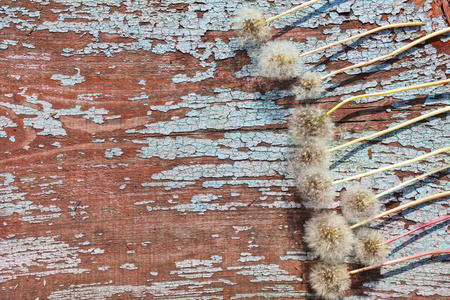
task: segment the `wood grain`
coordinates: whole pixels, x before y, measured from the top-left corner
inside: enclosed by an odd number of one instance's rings
[[[450,20],[450,1],[448,0],[443,0],[442,3],[444,13],[446,17],[447,21]]]
[[[314,259],[302,239],[304,223],[311,215],[298,200],[285,155],[292,146],[287,134],[287,120],[293,108],[300,104],[290,90],[293,81],[280,83],[259,77],[254,64],[258,49],[242,49],[231,21],[236,10],[248,1],[150,1],[90,0],[20,1],[4,0],[0,6],[0,222],[0,299],[306,299],[313,296],[308,284],[308,272]],[[273,23],[274,39],[292,39],[301,52],[392,22],[423,21],[425,26],[386,31],[305,58],[305,69],[316,69],[322,74],[387,53],[424,34],[447,26],[445,19],[419,0],[324,1]],[[336,76],[326,83],[326,95],[316,103],[326,110],[349,96],[447,78],[450,65],[449,35],[435,38],[386,62]],[[450,116],[443,115],[370,142],[337,152],[331,168],[337,179],[410,158],[448,145],[450,134]],[[357,275],[347,296],[365,299],[447,299],[450,295],[448,256],[440,256]],[[338,128],[335,144],[379,130],[449,104],[449,85],[375,99],[367,99],[346,105],[333,116]],[[442,199],[377,223],[389,239],[423,222],[449,213],[448,199]],[[436,248],[449,249],[449,223],[440,224],[413,237],[395,242],[392,259]],[[379,191],[448,162],[449,155],[439,155],[424,162],[360,180]],[[381,199],[387,208],[427,195],[448,190],[449,180],[445,172]],[[251,2],[270,16],[304,1],[257,1]],[[443,10],[448,14],[449,1],[442,1]],[[337,198],[346,185],[337,186]]]

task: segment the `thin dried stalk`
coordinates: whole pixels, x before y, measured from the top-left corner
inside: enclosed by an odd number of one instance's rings
[[[301,54],[298,56],[302,57],[321,51],[344,43],[349,41],[363,37],[383,30],[393,28],[415,26],[421,26],[424,24],[421,22],[408,22],[406,23],[397,23],[375,28],[366,32],[352,36],[348,38],[338,41],[310,51]]]
[[[412,207],[429,201],[444,197],[450,196],[450,191],[440,193],[436,194],[416,200],[405,204],[379,214],[375,217],[371,218],[350,226],[351,229],[354,229],[364,225],[374,220],[379,219],[387,215],[398,212],[404,209]]]
[[[397,50],[390,53],[371,60],[369,61],[357,64],[347,67],[340,69],[322,77],[322,80],[326,80],[328,78],[341,73],[357,68],[366,66],[385,59],[389,58],[407,50],[412,47],[438,35],[445,33],[450,31],[450,27],[444,29],[431,34],[425,36],[400,48]]]
[[[392,260],[379,264],[362,268],[350,271],[349,274],[351,275],[355,274],[369,270],[378,268],[402,262],[413,259],[418,258],[429,255],[435,255],[446,254],[450,253],[450,249],[445,249],[447,250],[434,250],[420,253],[405,257]]]

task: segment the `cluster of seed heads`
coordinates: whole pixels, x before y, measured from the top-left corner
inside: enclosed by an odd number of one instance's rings
[[[343,296],[345,292],[349,287],[349,278],[347,269],[343,263],[345,259],[353,253],[360,262],[365,265],[375,264],[385,260],[390,252],[381,233],[376,230],[365,228],[360,228],[355,236],[349,224],[350,220],[360,220],[350,214],[351,218],[347,218],[333,211],[324,210],[317,213],[309,220],[305,224],[304,239],[308,246],[317,257],[321,260],[313,270],[310,275],[310,279],[311,285],[317,295],[330,300],[337,299]],[[354,208],[362,215],[373,215],[373,201],[364,201],[368,199],[376,199],[376,197],[370,194],[362,194],[357,196],[347,198],[347,204],[350,208]],[[362,208],[368,205],[369,209],[366,211]],[[354,186],[350,192],[358,190]],[[363,191],[367,191],[366,187]]]
[[[298,98],[306,99],[319,97],[324,91],[322,87],[323,81],[316,72],[302,71],[302,66],[300,54],[293,42],[283,40],[267,42],[271,36],[271,30],[267,23],[267,21],[262,12],[258,9],[245,7],[237,11],[234,21],[235,26],[239,28],[238,37],[242,45],[249,46],[260,46],[258,57],[258,69],[261,76],[276,80],[286,80],[294,78],[298,78],[299,84],[294,87],[293,91],[298,94]]]
[[[347,188],[341,199],[342,215],[329,209],[335,204],[335,195],[333,179],[329,167],[331,159],[328,147],[334,138],[335,128],[328,115],[340,106],[338,106],[327,113],[314,105],[306,104],[294,109],[289,120],[289,132],[294,148],[289,151],[290,168],[294,176],[298,194],[307,208],[314,210],[314,216],[305,223],[304,239],[313,253],[320,261],[312,269],[310,276],[310,283],[316,294],[326,299],[334,300],[342,297],[351,284],[350,276],[344,261],[352,252],[362,264],[368,265],[380,263],[385,260],[389,253],[387,245],[379,231],[367,228],[358,229],[356,236],[353,232],[353,227],[374,218],[379,214],[380,206],[378,198],[370,188],[357,185]],[[301,57],[314,52],[301,54],[291,41],[270,41],[270,28],[262,12],[253,8],[243,8],[236,13],[235,24],[240,28],[239,38],[243,45],[260,45],[257,65],[261,76],[276,80],[298,79],[293,88],[297,101],[318,99],[324,92],[323,83],[326,78],[355,67],[364,66],[399,53],[418,43],[414,42],[388,55],[363,63],[342,69],[323,77],[316,72],[302,71]],[[398,26],[418,26],[410,23],[403,23]],[[359,223],[351,227],[348,223]],[[442,32],[429,35],[434,36]]]

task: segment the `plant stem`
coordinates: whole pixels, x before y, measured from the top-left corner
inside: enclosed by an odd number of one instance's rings
[[[450,31],[450,27],[444,29],[431,34],[425,36],[400,48],[397,50],[390,53],[371,60],[369,61],[350,66],[333,72],[327,75],[322,77],[322,80],[325,80],[330,77],[346,71],[365,66],[372,64],[381,60],[383,60],[389,58],[398,54],[414,46],[421,43],[426,40],[427,40],[436,36]]]
[[[404,209],[418,205],[426,202],[429,201],[443,197],[450,196],[450,191],[446,191],[448,192],[444,192],[436,194],[416,200],[397,207],[379,214],[372,218],[371,218],[350,226],[351,229],[354,229],[366,224],[374,220],[379,219],[389,214],[398,212]]]
[[[407,232],[403,234],[393,238],[381,244],[388,244],[397,240],[414,232],[425,227],[427,227],[434,224],[450,219],[450,215],[449,215],[442,217],[432,221],[426,223],[418,226]]]
[[[450,249],[445,249],[447,250],[434,250],[420,253],[405,257],[392,260],[376,265],[366,267],[350,271],[349,274],[351,275],[356,274],[361,272],[386,266],[398,263],[417,258],[428,255],[445,254],[446,254],[450,253]]]
[[[407,23],[397,23],[384,26],[375,28],[366,32],[335,42],[324,46],[317,49],[306,52],[299,55],[299,57],[303,57],[332,47],[356,39],[387,29],[394,28],[402,27],[417,26],[421,26],[424,24],[421,22],[409,22]]]
[[[279,18],[289,14],[305,7],[315,3],[319,1],[320,0],[312,0],[307,2],[290,9],[280,14],[265,20],[266,24],[267,23],[275,20]]]
[[[329,115],[345,104],[352,101],[363,98],[373,97],[386,95],[400,92],[418,89],[436,86],[439,85],[450,83],[450,79],[446,79],[444,80],[436,81],[428,83],[411,86],[394,89],[385,91],[368,94],[364,94],[352,97],[341,102],[327,112],[327,115]]]
[[[412,183],[428,176],[446,169],[450,167],[450,164],[448,164],[442,167],[438,168],[423,174],[411,179],[401,183],[398,185],[394,186],[394,187],[376,195],[375,198],[379,198],[392,192],[404,186],[408,185]]]
[[[374,138],[388,133],[402,128],[412,124],[439,114],[450,111],[450,106],[437,110],[429,113],[410,120],[400,124],[391,128],[386,129],[364,137],[358,138],[338,146],[332,148],[327,150],[327,152],[333,152],[340,149],[362,141]]]
[[[332,182],[333,185],[346,182],[349,181],[363,177],[371,175],[388,170],[390,169],[399,167],[413,163],[424,159],[440,153],[450,151],[450,147],[444,147],[442,148],[434,151],[424,155],[408,160],[395,164],[387,166],[374,170],[365,173],[359,174],[346,178]]]

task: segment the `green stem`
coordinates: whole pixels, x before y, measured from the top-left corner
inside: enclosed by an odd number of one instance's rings
[[[375,28],[366,32],[356,35],[350,37],[330,44],[324,46],[301,54],[300,53],[299,57],[303,57],[335,46],[342,44],[346,42],[366,36],[386,29],[402,27],[417,26],[421,26],[424,24],[421,22],[409,22],[407,23],[397,23],[384,26]]]
[[[379,219],[389,214],[395,213],[407,208],[409,208],[426,202],[429,201],[440,198],[450,196],[450,191],[447,191],[419,199],[406,204],[402,205],[390,210],[383,212],[372,218],[371,218],[350,226],[350,229],[354,229],[364,225],[374,220]]]
[[[300,5],[299,5],[284,12],[280,14],[270,18],[265,21],[267,23],[275,20],[289,14],[305,7],[315,3],[321,0],[312,0]]]
[[[391,128],[386,129],[364,137],[358,138],[338,146],[332,148],[327,150],[327,152],[333,152],[340,149],[365,140],[372,139],[377,137],[388,133],[402,128],[412,124],[423,120],[437,115],[446,112],[450,111],[450,106],[437,110],[429,113],[410,120],[400,124]]]
[[[327,75],[322,77],[322,80],[325,80],[330,77],[344,72],[350,70],[357,68],[366,66],[385,59],[389,58],[398,54],[416,45],[421,43],[426,40],[427,40],[436,36],[450,31],[450,27],[444,29],[431,34],[425,36],[419,39],[400,48],[399,49],[388,54],[371,60],[369,61],[350,66],[333,72]]]
[[[424,155],[408,160],[395,164],[384,167],[374,170],[361,174],[355,175],[350,177],[335,181],[332,184],[334,185],[342,183],[363,177],[369,176],[380,172],[410,164],[424,159],[440,153],[450,151],[450,147],[444,147],[442,148],[434,151]]]
[[[406,186],[412,183],[421,179],[429,176],[435,173],[437,173],[446,169],[450,168],[450,164],[448,164],[442,167],[438,168],[437,168],[433,170],[416,177],[401,183],[397,185],[392,188],[385,191],[376,195],[375,198],[379,198],[401,188],[401,187]]]
[[[385,91],[368,94],[365,94],[352,97],[341,102],[327,112],[327,115],[329,115],[345,104],[352,101],[363,98],[381,96],[405,91],[418,89],[436,86],[439,85],[450,83],[450,79],[446,79],[444,80],[436,81],[428,83],[411,86],[394,89]]]

